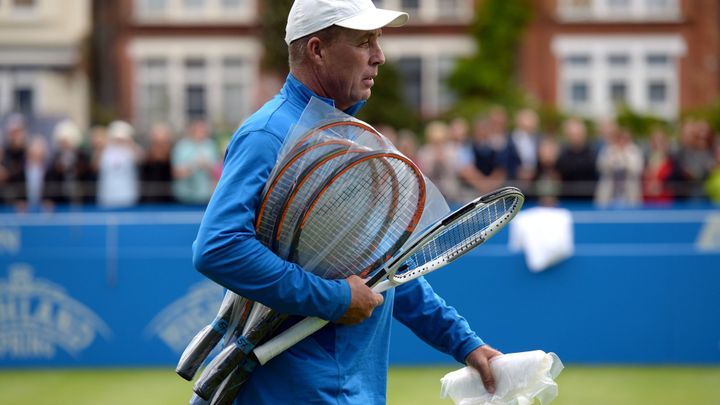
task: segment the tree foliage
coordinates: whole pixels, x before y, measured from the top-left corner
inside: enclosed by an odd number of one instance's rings
[[[458,104],[455,109],[462,110],[478,108],[489,104],[518,105],[522,100],[522,94],[515,81],[518,49],[524,30],[532,16],[532,9],[529,0],[483,0],[478,3],[469,32],[477,44],[476,53],[459,61],[447,84],[458,94]]]
[[[415,131],[419,129],[419,116],[408,106],[403,97],[401,76],[399,72],[393,64],[388,61],[386,64],[380,67],[380,72],[375,80],[375,84],[372,89],[372,95],[368,103],[363,108],[358,115],[359,118],[372,124],[386,124],[398,129],[407,128]]]
[[[270,1],[261,2],[261,15],[260,28],[261,36],[265,51],[262,61],[262,68],[267,71],[276,73],[282,77],[286,76],[288,72],[288,49],[284,39],[287,19],[288,14],[294,0],[274,0]]]

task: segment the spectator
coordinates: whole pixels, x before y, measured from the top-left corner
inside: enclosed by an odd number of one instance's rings
[[[30,141],[27,148],[25,165],[24,169],[25,173],[25,194],[27,198],[26,204],[22,203],[18,208],[19,211],[31,210],[35,210],[43,207],[48,210],[52,207],[52,203],[44,197],[47,192],[46,172],[48,164],[48,152],[47,141],[41,136],[35,136]]]
[[[684,197],[695,198],[702,198],[704,195],[704,183],[715,164],[712,148],[712,136],[711,129],[707,122],[703,121],[690,119],[683,122],[681,126],[680,139],[680,147],[677,158],[679,175],[683,182],[683,189],[681,193]]]
[[[174,201],[171,186],[173,180],[172,175],[171,159],[172,143],[172,136],[170,128],[165,124],[156,124],[152,129],[149,135],[150,141],[147,153],[140,167],[141,189],[141,201],[148,203],[170,203]]]
[[[418,160],[417,159],[418,148],[417,141],[417,137],[414,132],[407,129],[401,129],[397,134],[396,148],[404,155],[417,164]]]
[[[552,207],[557,205],[557,200],[561,190],[562,184],[562,177],[557,166],[560,153],[560,146],[554,138],[546,137],[541,140],[538,149],[538,164],[535,176],[533,180],[534,187],[534,191],[540,205]]]
[[[643,176],[643,200],[650,203],[667,203],[673,200],[672,182],[677,179],[676,163],[671,155],[667,133],[661,128],[655,128],[651,134],[649,140],[649,149],[646,160],[647,161]]]
[[[457,202],[459,198],[459,186],[456,156],[457,150],[450,141],[448,127],[443,121],[433,121],[426,126],[425,130],[426,144],[419,149],[417,158],[418,164],[425,175],[435,184],[446,199],[450,201]]]
[[[134,130],[131,125],[123,121],[113,121],[108,127],[108,143],[100,155],[98,179],[98,205],[105,207],[127,207],[137,204],[139,197],[139,190],[137,170],[137,166],[141,153],[139,149],[133,140]]]
[[[456,117],[450,120],[449,127],[449,136],[450,142],[454,143],[458,147],[464,147],[469,141],[469,128],[468,121],[464,118],[460,117]]]
[[[86,182],[91,180],[90,169],[90,158],[79,148],[82,136],[80,129],[70,120],[65,120],[57,124],[53,131],[53,137],[55,144],[55,151],[45,177],[46,183],[46,198],[54,204],[80,204],[85,200],[84,191]]]
[[[374,126],[375,129],[389,140],[393,144],[397,146],[398,136],[397,132],[393,126],[389,124],[385,124],[381,123]]]
[[[26,132],[24,118],[20,115],[13,115],[8,120],[6,124],[6,143],[4,151],[2,163],[5,180],[5,184],[3,187],[3,197],[7,204],[14,205],[19,204],[23,206],[26,200],[25,180],[26,144]]]
[[[537,154],[539,141],[538,128],[538,117],[534,110],[528,109],[523,109],[516,114],[515,121],[515,128],[511,133],[504,154],[504,158],[505,166],[509,179],[524,182],[528,182],[534,178],[537,165]]]
[[[173,186],[174,197],[180,202],[187,204],[206,204],[209,200],[215,187],[214,170],[219,158],[216,146],[210,138],[210,132],[206,123],[201,121],[191,123],[187,136],[179,141],[173,149],[171,160],[174,181]]]
[[[87,174],[87,178],[84,183],[83,192],[85,203],[93,203],[97,201],[97,185],[100,162],[100,158],[107,144],[107,129],[103,126],[96,126],[90,129],[89,144],[87,145],[86,154],[89,158],[90,166]]]
[[[507,113],[504,107],[500,106],[495,106],[490,108],[487,115],[488,125],[488,132],[489,130],[488,139],[490,144],[496,151],[500,152],[504,151],[507,147],[509,131]]]
[[[459,174],[462,181],[472,189],[474,195],[486,193],[502,185],[506,178],[505,171],[500,162],[500,152],[494,148],[491,137],[494,128],[493,123],[489,120],[478,118],[473,123],[473,135],[472,142],[461,150],[458,160],[461,168]]]
[[[705,184],[705,190],[709,198],[712,202],[716,204],[720,204],[720,144],[716,144],[714,149],[715,163],[714,167],[711,171]]]
[[[561,125],[565,144],[557,160],[557,170],[562,179],[562,187],[561,198],[566,199],[591,199],[595,190],[597,179],[596,155],[587,141],[587,132],[585,124],[582,120],[575,118],[569,118]]]
[[[595,203],[602,207],[615,206],[634,206],[641,203],[641,179],[643,167],[643,159],[641,151],[633,141],[630,132],[626,129],[622,128],[610,135],[607,146],[599,153],[597,164],[600,176],[595,195]]]
[[[600,120],[597,124],[596,137],[592,148],[597,156],[609,143],[609,139],[613,137],[618,130],[617,122],[613,119],[607,118]]]

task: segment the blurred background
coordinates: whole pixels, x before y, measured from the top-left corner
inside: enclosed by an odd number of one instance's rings
[[[382,31],[385,57],[371,100],[358,116],[376,127],[421,167],[454,207],[505,184],[520,187],[528,197],[524,215],[485,246],[429,278],[438,292],[464,315],[484,339],[506,353],[538,349],[556,352],[568,367],[560,377],[560,404],[720,404],[720,171],[720,2],[711,0],[375,0],[375,6],[408,11],[409,25]],[[173,374],[174,363],[193,334],[213,318],[223,291],[193,270],[190,250],[203,210],[222,171],[224,148],[241,122],[279,90],[288,72],[284,28],[291,0],[0,0],[0,404],[180,403],[189,399],[190,385]],[[439,398],[439,378],[460,365],[419,341],[400,325],[393,326],[389,404],[449,403]]]

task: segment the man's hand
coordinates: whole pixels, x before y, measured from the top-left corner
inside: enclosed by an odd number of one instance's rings
[[[346,312],[336,323],[349,325],[358,323],[370,317],[374,309],[383,304],[384,300],[383,296],[374,292],[365,285],[365,281],[356,275],[352,275],[346,279],[351,289],[351,302]]]
[[[495,394],[495,381],[490,369],[489,362],[491,359],[502,354],[502,353],[494,349],[488,345],[483,345],[473,351],[466,357],[465,361],[467,365],[474,368],[480,373],[485,389],[491,394]]]

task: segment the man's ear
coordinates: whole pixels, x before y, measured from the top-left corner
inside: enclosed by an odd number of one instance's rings
[[[307,59],[315,63],[322,63],[324,59],[324,43],[317,37],[313,37],[308,40],[308,42],[306,47]]]

